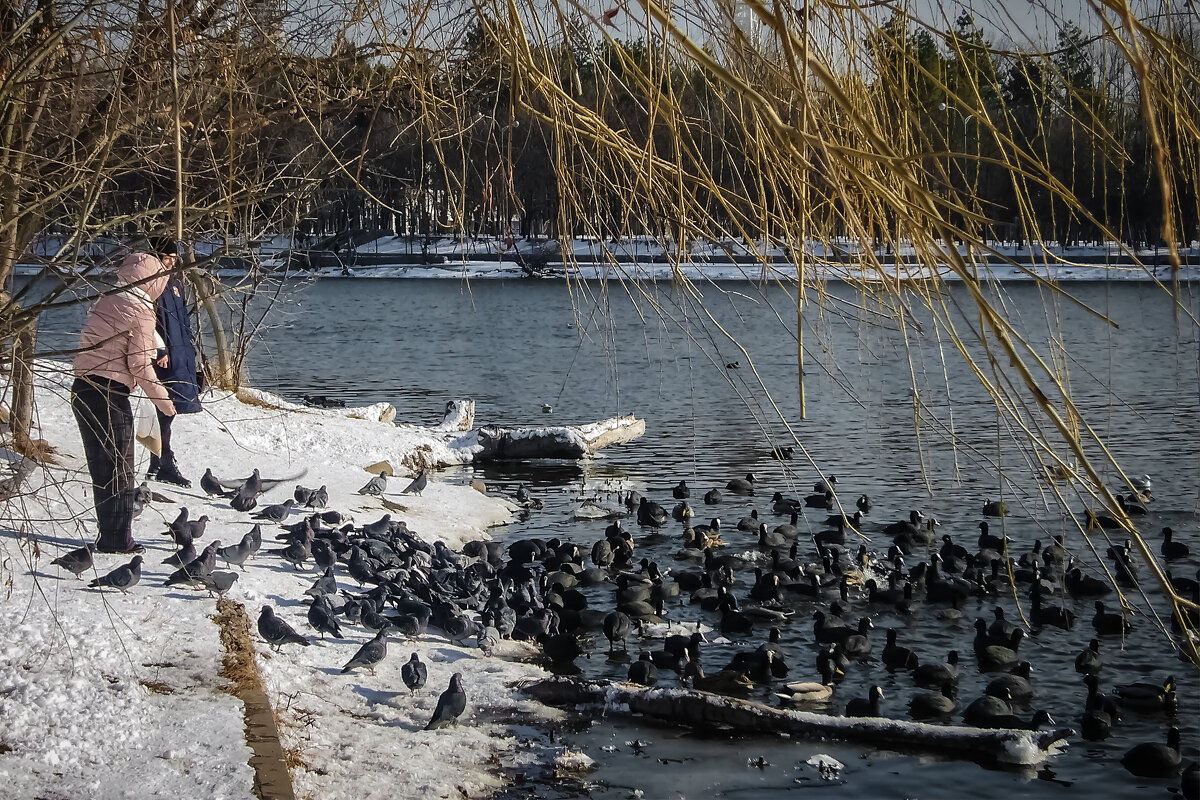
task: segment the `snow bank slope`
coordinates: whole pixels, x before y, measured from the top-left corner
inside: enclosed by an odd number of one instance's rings
[[[161,563],[172,551],[164,526],[185,505],[193,517],[210,516],[200,547],[214,539],[234,544],[251,523],[221,498],[207,499],[197,483],[206,466],[221,478],[237,478],[257,467],[266,478],[306,475],[267,492],[259,506],[283,501],[297,484],[328,485],[333,507],[363,523],[385,514],[380,500],[355,494],[369,477],[362,467],[386,459],[401,471],[388,490],[397,493],[407,483],[402,466],[439,438],[414,428],[261,404],[245,405],[229,394],[209,393],[202,413],[177,419],[173,441],[182,469],[196,484],[191,490],[152,484],[176,503],[154,503],[135,524],[135,536],[146,548],[142,582],[128,595],[85,588],[86,582],[128,561],[123,556],[101,555],[80,582],[49,561],[94,536],[94,517],[79,436],[66,398],[71,378],[64,365],[44,363],[38,373],[40,434],[58,449],[62,466],[34,474],[37,495],[0,508],[0,631],[0,773],[6,797],[250,797],[252,783],[240,701],[224,692],[217,627],[211,622],[215,601],[204,592],[161,585],[173,569]],[[482,657],[477,650],[453,646],[437,633],[413,643],[394,642],[376,675],[339,672],[369,633],[347,624],[345,640],[290,646],[278,655],[256,639],[260,666],[281,727],[281,740],[296,763],[294,781],[298,797],[418,797],[484,793],[494,786],[496,764],[518,765],[535,757],[507,735],[503,721],[517,715],[546,713],[530,701],[516,699],[507,684],[540,671],[524,664]],[[465,487],[440,483],[434,475],[422,496],[393,496],[405,509],[391,512],[419,536],[457,546],[510,519],[512,505]],[[310,633],[300,598],[315,576],[262,551],[240,576],[229,597],[245,603],[252,621],[265,603],[302,633]],[[427,733],[422,730],[442,690],[454,671],[463,672],[469,707],[458,728]],[[400,666],[415,651],[429,664],[429,686],[410,699],[399,678]],[[264,527],[265,552],[279,528]],[[141,471],[148,455],[138,447]]]

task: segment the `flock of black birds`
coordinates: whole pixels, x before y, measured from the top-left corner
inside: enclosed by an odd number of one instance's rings
[[[693,689],[737,694],[765,684],[788,704],[827,703],[850,669],[877,655],[891,673],[910,673],[916,686],[935,690],[913,696],[908,709],[913,719],[948,722],[958,710],[959,650],[929,662],[901,644],[895,627],[876,650],[872,617],[885,610],[892,615],[959,619],[965,606],[1022,593],[1028,595],[1030,632],[1075,626],[1075,615],[1062,598],[1098,599],[1113,589],[1107,581],[1086,574],[1060,536],[1013,559],[1013,543],[993,533],[984,519],[972,550],[935,531],[938,521],[913,510],[904,520],[884,525],[867,524],[873,503],[861,494],[853,516],[836,512],[836,478],[818,481],[806,498],[790,498],[774,491],[768,512],[790,520],[772,527],[754,510],[733,525],[697,522],[685,480],[674,486],[672,509],[633,491],[623,493],[602,538],[587,545],[551,538],[468,542],[461,551],[421,539],[391,515],[358,527],[328,508],[328,490],[296,487],[293,499],[256,510],[257,523],[232,546],[213,541],[198,555],[193,542],[206,532],[207,517],[191,520],[185,507],[167,529],[178,549],[170,561],[179,567],[166,582],[226,592],[237,574],[215,570],[217,556],[240,569],[260,550],[264,523],[280,525],[279,546],[264,552],[320,574],[308,591],[308,624],[322,637],[342,638],[341,625],[357,625],[376,633],[341,670],[372,669],[386,657],[389,637],[419,638],[435,627],[455,645],[474,640],[485,652],[505,637],[536,642],[556,671],[568,671],[601,632],[612,654],[633,636],[662,645],[643,650],[624,676],[633,682],[652,687],[668,672]],[[977,618],[971,650],[981,672],[995,675],[982,695],[964,706],[960,716],[969,726],[1036,729],[1055,724],[1043,709],[1021,715],[1034,696],[1031,665],[1019,653],[1026,630],[1008,621],[997,604],[992,622]],[[1174,680],[1116,686],[1111,696],[1100,693],[1101,639],[1126,634],[1132,623],[1119,609],[1095,599],[1094,640],[1075,662],[1087,692],[1080,702],[1082,735],[1092,740],[1109,737],[1127,712],[1174,719],[1179,707]],[[1163,739],[1131,748],[1121,762],[1137,776],[1183,776],[1184,796],[1197,797],[1197,765],[1182,766],[1179,728],[1171,723]],[[718,670],[703,667],[704,624],[663,636],[655,630],[682,604],[699,609],[724,636],[737,639],[769,630],[765,643],[738,651]],[[787,682],[792,672],[780,644],[780,629],[811,616],[817,680]],[[223,483],[207,471],[200,486],[240,511],[252,512],[262,494],[276,484],[255,472],[243,481]],[[264,605],[258,631],[274,649],[310,641]],[[466,707],[461,673],[454,673],[427,728],[451,724]],[[753,473],[702,494],[705,506],[719,506],[732,496],[751,503],[761,490]],[[672,519],[681,525],[675,565],[668,569],[638,554],[639,544],[664,541]],[[1128,543],[1108,549],[1109,568],[1119,583],[1136,587],[1139,568]],[[845,703],[846,716],[885,716],[883,688],[873,685],[866,696]],[[90,584],[127,590],[136,584],[141,556]],[[91,547],[66,554],[53,562],[78,575],[91,567]],[[425,684],[427,669],[414,654],[400,674],[413,692]],[[1149,481],[1121,500],[1128,513],[1151,502]],[[1161,551],[1167,560],[1188,558],[1188,548],[1164,531]],[[1172,578],[1177,593],[1199,598],[1196,580]],[[886,553],[871,552],[859,532],[889,541]],[[383,493],[387,475],[380,474],[359,491],[365,495]],[[797,522],[815,511],[823,528],[810,535]],[[983,516],[1007,516],[1005,503],[988,501]],[[1117,522],[1089,510],[1089,524],[1106,529]],[[424,472],[405,491],[419,492],[428,482]],[[637,520],[637,535],[620,521],[627,514]],[[611,588],[612,602],[596,603]]]
[[[1182,767],[1175,679],[1114,686],[1111,698],[1099,693],[1100,641],[1115,636],[1117,650],[1133,623],[1116,603],[1100,599],[1114,591],[1110,581],[1090,575],[1058,536],[1019,555],[1014,542],[993,533],[994,518],[1009,516],[1006,502],[984,502],[973,548],[967,549],[917,510],[896,523],[868,523],[874,505],[866,494],[857,497],[852,515],[836,513],[836,478],[816,482],[810,495],[797,499],[763,491],[753,474],[698,494],[708,508],[732,501],[768,504],[762,511],[789,519],[772,525],[755,508],[731,526],[717,518],[698,523],[686,480],[671,488],[672,502],[659,503],[634,491],[617,498],[637,524],[636,534],[614,519],[602,539],[587,546],[557,540],[524,539],[509,546],[510,560],[532,565],[543,604],[551,609],[551,622],[539,639],[548,658],[561,670],[589,649],[581,645],[594,629],[603,632],[616,662],[634,634],[649,644],[624,673],[627,680],[653,687],[667,675],[695,689],[745,695],[755,686],[767,686],[784,704],[803,707],[829,704],[838,684],[862,662],[881,662],[894,678],[909,673],[915,687],[932,691],[911,695],[907,715],[923,722],[950,722],[957,716],[970,726],[1040,730],[1055,725],[1048,711],[1034,707],[1033,664],[1021,655],[1021,641],[1032,634],[1043,644],[1053,642],[1052,629],[1074,629],[1077,604],[1093,605],[1090,623],[1096,637],[1079,656],[1079,718],[1084,738],[1100,740],[1119,730],[1122,713],[1163,718],[1163,740],[1139,744],[1123,756],[1122,765],[1142,778],[1184,775],[1185,797],[1197,797],[1196,763]],[[989,677],[983,695],[960,706],[958,699],[960,649],[928,662],[900,642],[908,620],[924,616],[950,623],[971,608],[988,608],[993,619],[976,619],[970,647],[979,671]],[[811,618],[816,657],[814,680],[796,681],[780,643],[780,632]],[[706,628],[737,642],[768,631],[763,644],[726,653],[716,667],[705,670]],[[1109,570],[1121,587],[1138,587],[1138,566],[1128,541],[1109,549]],[[853,697],[843,705],[846,716],[887,716],[883,687],[871,685],[865,697]],[[667,531],[672,519],[681,524],[670,570],[637,553],[640,545],[653,544],[660,555],[674,538]],[[1167,562],[1189,558],[1189,549],[1165,528],[1160,551]],[[1020,595],[1028,629],[1007,620],[1000,601]],[[882,615],[905,621],[888,630],[883,646],[873,638],[874,619]],[[1148,478],[1137,492],[1121,498],[1125,510],[1150,503]],[[1170,578],[1181,596],[1198,598],[1194,579]],[[689,619],[660,643],[655,623]],[[1093,527],[1113,528],[1117,522],[1102,514],[1087,513]],[[886,553],[873,552],[859,533],[887,542]],[[675,615],[680,603],[693,610]]]

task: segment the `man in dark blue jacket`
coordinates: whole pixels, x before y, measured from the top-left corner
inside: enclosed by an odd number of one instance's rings
[[[155,361],[156,373],[175,406],[177,414],[197,413],[202,410],[199,395],[195,347],[193,342],[189,308],[183,284],[177,275],[172,274],[157,303],[156,333],[163,340]],[[189,488],[191,484],[179,471],[171,444],[171,425],[174,418],[158,413],[162,447],[160,456],[151,456],[148,478]],[[178,242],[168,239],[155,241],[155,249],[163,253],[178,254]]]

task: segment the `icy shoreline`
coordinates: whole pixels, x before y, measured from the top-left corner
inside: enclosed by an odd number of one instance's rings
[[[798,269],[792,264],[753,265],[743,264],[646,263],[598,264],[552,262],[530,273],[511,262],[449,262],[438,265],[324,267],[313,270],[272,273],[280,277],[334,279],[561,280],[607,281],[611,280],[668,281],[681,277],[694,282],[772,282],[797,283]],[[1032,282],[1038,280],[1061,282],[1111,281],[1152,283],[1173,281],[1169,267],[1159,266],[1148,271],[1132,263],[1106,265],[1083,264],[1028,267],[1028,271],[1002,265],[978,265],[979,279],[986,282]],[[900,269],[889,267],[883,273],[833,266],[808,271],[808,282],[843,282],[853,284],[881,284],[899,281],[909,283],[934,281],[959,284],[963,279],[945,267],[935,272],[901,265]],[[1190,282],[1200,279],[1200,267],[1184,267],[1179,274],[1180,281]],[[216,270],[218,277],[233,279],[246,277],[247,270]]]
[[[198,548],[215,539],[234,544],[250,526],[248,517],[198,489],[198,478],[207,466],[222,477],[241,477],[257,467],[269,478],[307,472],[298,483],[329,486],[330,507],[352,515],[359,525],[386,514],[380,500],[355,494],[368,477],[362,467],[384,460],[399,466],[439,438],[423,429],[292,407],[242,402],[229,393],[208,393],[204,412],[178,419],[174,446],[194,489],[152,485],[178,504],[154,503],[135,522],[135,537],[147,548],[141,583],[128,595],[86,588],[87,582],[128,561],[123,557],[104,554],[79,582],[49,561],[89,539],[95,523],[79,437],[67,400],[70,377],[64,365],[42,362],[37,373],[40,435],[56,448],[59,466],[33,473],[37,494],[8,502],[0,522],[0,583],[6,587],[0,625],[7,633],[0,647],[0,776],[7,783],[6,796],[179,797],[243,798],[252,796],[253,776],[244,737],[242,707],[219,674],[223,652],[213,617],[216,601],[206,593],[162,586],[172,569],[160,563],[174,550],[163,532],[181,505],[211,518]],[[345,641],[327,640],[274,653],[255,635],[257,659],[280,729],[298,797],[351,798],[483,795],[499,785],[499,768],[524,768],[543,757],[512,737],[502,720],[545,717],[552,712],[514,693],[509,683],[545,674],[537,667],[451,644],[437,633],[409,643],[396,638],[376,674],[340,675],[340,668],[370,635],[351,625]],[[422,496],[398,498],[405,510],[391,512],[420,537],[457,547],[510,520],[514,506],[466,487],[438,482],[435,476]],[[317,575],[260,552],[228,594],[254,618],[266,603],[305,635],[311,633],[300,598]],[[453,671],[463,672],[469,703],[463,724],[451,730],[423,731],[438,695]],[[400,666],[413,651],[429,664],[429,685],[412,699],[399,679]],[[262,503],[283,502],[296,482],[288,482],[267,493]],[[263,548],[273,547],[278,528],[266,527]],[[147,453],[138,446],[139,470],[144,472]]]
[[[524,278],[601,281],[606,280],[668,281],[682,277],[694,281],[798,281],[797,252],[777,242],[696,239],[681,250],[675,243],[646,236],[611,238],[517,239],[482,236],[433,238],[365,232],[354,247],[337,237],[299,242],[282,235],[254,241],[207,239],[194,242],[198,256],[227,254],[213,272],[231,280],[253,273],[296,278],[339,278],[505,280]],[[959,256],[986,281],[1169,281],[1173,279],[1165,248],[1109,242],[1033,242],[996,241],[971,251],[959,244]],[[809,282],[960,281],[941,257],[936,266],[921,264],[911,244],[868,252],[854,240],[841,238],[828,242],[809,241],[804,248],[809,261],[804,275]],[[59,241],[53,238],[40,242],[16,271],[23,275],[37,275],[43,270],[37,260],[51,258]],[[1178,250],[1184,265],[1178,277],[1186,282],[1200,277],[1200,243],[1190,242]],[[85,260],[121,253],[123,246],[115,241],[98,241],[80,251]]]

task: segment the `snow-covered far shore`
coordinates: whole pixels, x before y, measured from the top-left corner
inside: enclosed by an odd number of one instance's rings
[[[214,539],[233,545],[250,529],[249,515],[234,511],[226,499],[205,497],[198,480],[208,466],[222,479],[241,478],[257,467],[265,478],[301,476],[267,492],[259,506],[284,501],[297,483],[328,486],[331,506],[363,525],[387,513],[380,499],[355,494],[370,477],[363,467],[385,460],[397,467],[397,495],[415,453],[442,440],[424,429],[356,418],[350,413],[315,412],[279,402],[243,402],[229,393],[208,393],[203,413],[180,417],[174,427],[174,448],[193,489],[150,484],[175,503],[154,502],[134,524],[135,538],[146,547],[141,581],[130,594],[87,588],[87,582],[129,561],[125,556],[99,555],[79,581],[50,561],[94,538],[94,516],[80,439],[68,402],[70,371],[65,364],[39,362],[37,373],[38,434],[56,449],[57,466],[33,472],[32,493],[7,502],[0,515],[0,631],[0,776],[6,797],[252,797],[253,777],[244,733],[242,705],[220,675],[224,652],[213,617],[216,602],[207,592],[162,585],[173,569],[161,563],[174,551],[165,526],[183,507],[210,520],[197,550]],[[360,670],[343,676],[340,669],[371,635],[359,626],[347,626],[347,640],[311,638],[311,647],[287,646],[277,654],[252,632],[259,666],[292,770],[297,797],[340,798],[479,796],[498,786],[503,768],[524,768],[545,756],[509,734],[505,720],[543,718],[552,712],[511,690],[512,682],[543,675],[541,668],[516,660],[520,646],[506,643],[510,658],[489,657],[433,633],[411,642],[393,636],[387,657],[373,676]],[[512,519],[514,505],[466,486],[441,483],[434,474],[423,494],[391,497],[403,509],[390,511],[421,538],[457,547]],[[301,597],[317,576],[266,553],[280,527],[264,525],[263,549],[239,576],[227,597],[245,604],[252,622],[267,604],[305,636],[311,634]],[[456,729],[422,730],[453,672],[462,672],[468,710]],[[400,667],[414,651],[429,665],[429,685],[412,698],[399,678]],[[139,474],[144,473],[148,454],[138,446]]]
[[[481,236],[425,237],[358,231],[352,242],[347,236],[293,238],[276,235],[251,242],[204,236],[192,243],[200,256],[228,254],[213,270],[222,278],[237,279],[254,269],[290,277],[483,280],[531,277],[546,279],[662,281],[683,278],[694,281],[798,281],[795,251],[779,242],[697,238],[684,247],[648,236],[558,239]],[[992,241],[982,248],[957,245],[957,251],[985,281],[1170,281],[1172,277],[1166,248],[1110,242],[1034,242]],[[809,261],[804,274],[809,282],[877,283],[887,281],[962,280],[944,263],[923,265],[911,243],[869,250],[853,239],[839,238],[829,242],[811,241],[803,247]],[[17,274],[36,275],[44,269],[38,260],[53,257],[58,239],[47,239],[34,246],[27,261],[16,266]],[[1184,265],[1179,276],[1182,280],[1200,279],[1200,242],[1189,242],[1178,249]],[[89,258],[120,252],[123,244],[104,240],[80,251]]]
[[[733,264],[684,262],[677,265],[651,262],[606,264],[549,262],[529,271],[510,261],[453,261],[432,265],[349,265],[342,267],[322,267],[311,270],[285,270],[274,274],[296,278],[345,279],[411,279],[506,280],[521,279],[607,281],[611,280],[668,281],[683,278],[695,282],[780,282],[794,284],[798,279],[798,269],[792,264]],[[985,282],[1032,282],[1038,280],[1062,282],[1114,281],[1170,284],[1173,278],[1168,266],[1146,269],[1131,263],[1101,265],[1080,263],[1071,265],[1033,266],[1021,269],[1006,265],[977,265],[978,277]],[[841,264],[827,264],[807,270],[808,282],[843,282],[858,285],[929,281],[959,283],[963,279],[946,266],[933,270],[914,265],[889,265],[882,272],[864,270]],[[1183,281],[1200,280],[1200,267],[1182,268],[1178,277]],[[247,276],[248,270],[222,269],[215,273],[226,280]]]

